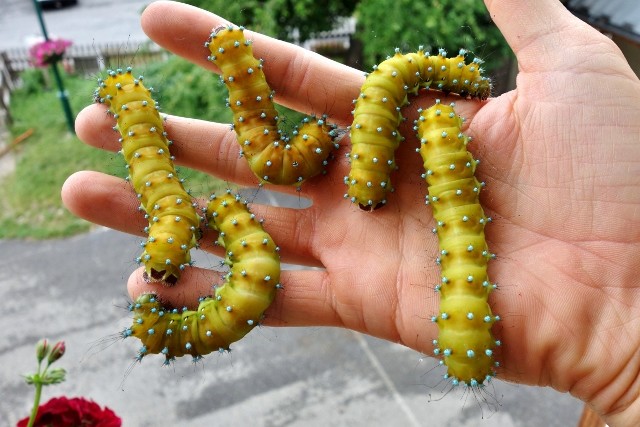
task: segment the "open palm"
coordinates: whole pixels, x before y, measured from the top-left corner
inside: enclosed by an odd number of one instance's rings
[[[458,111],[466,118],[475,157],[482,160],[477,175],[488,184],[481,201],[494,221],[486,230],[489,246],[499,257],[490,263],[490,276],[500,287],[491,297],[492,308],[503,319],[493,330],[502,343],[500,378],[567,391],[592,404],[611,425],[628,425],[639,422],[640,322],[640,256],[640,83],[614,44],[572,16],[557,1],[486,0],[489,10],[519,59],[517,89],[486,102],[458,100]],[[301,195],[314,203],[310,208],[294,209],[255,205],[251,209],[266,219],[265,227],[282,248],[283,261],[325,268],[288,271],[283,276],[284,289],[267,313],[267,324],[297,326],[327,325],[350,328],[430,353],[437,330],[428,318],[437,311],[438,299],[432,288],[440,276],[435,260],[437,245],[430,208],[423,203],[426,187],[420,178],[421,162],[409,120],[402,130],[407,139],[398,152],[399,171],[392,178],[396,189],[384,208],[368,214],[343,199],[348,137],[341,141],[342,146],[327,176],[313,179],[303,185]],[[364,79],[361,73],[285,43],[252,33],[255,54],[265,59],[265,72],[281,103],[305,112],[326,113],[340,126],[350,125],[352,101]],[[166,126],[174,141],[177,161],[242,185],[256,184],[228,125],[169,116]],[[145,221],[136,213],[137,200],[123,180],[91,172],[81,172],[70,177],[62,191],[65,204],[80,217],[127,232],[140,233]],[[198,64],[213,70],[203,44],[212,28],[226,23],[222,18],[185,5],[161,1],[148,7],[143,16],[143,28],[154,41]],[[176,288],[160,289],[143,281],[140,269],[131,276],[129,287],[133,296],[152,289],[177,305],[206,293],[217,273],[195,268],[187,270]],[[77,119],[77,134],[88,143],[106,149],[117,150],[116,136],[102,106],[90,106]],[[433,92],[417,96],[404,113],[411,119],[417,107],[433,104]]]

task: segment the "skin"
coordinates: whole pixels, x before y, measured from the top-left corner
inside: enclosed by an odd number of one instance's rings
[[[470,148],[481,161],[477,174],[488,185],[480,197],[486,211],[495,221],[486,228],[488,245],[499,257],[490,263],[490,277],[500,285],[489,299],[494,311],[504,319],[493,329],[503,346],[497,355],[502,379],[567,391],[591,405],[611,427],[640,424],[640,281],[640,83],[616,45],[573,16],[557,1],[486,0],[488,9],[518,58],[517,89],[485,102],[457,100],[457,112],[466,118],[467,133],[475,138]],[[434,93],[417,96],[405,111],[410,124],[401,130],[407,139],[398,152],[399,172],[392,177],[396,189],[385,208],[367,214],[343,199],[349,139],[345,137],[327,176],[305,182],[299,195],[313,200],[310,209],[290,209],[253,205],[253,211],[265,219],[266,229],[281,246],[283,261],[325,268],[283,272],[284,289],[267,312],[266,325],[345,327],[398,343],[430,355],[437,329],[428,319],[437,311],[438,299],[432,287],[440,278],[435,260],[437,249],[430,209],[423,204],[425,185],[420,178],[421,164],[410,123],[418,107],[432,105]],[[265,72],[281,103],[305,112],[325,113],[341,127],[350,124],[352,103],[364,78],[361,73],[280,41],[247,31],[256,55],[265,59]],[[166,128],[176,143],[174,151],[179,163],[242,185],[256,184],[228,125],[168,115]],[[130,186],[120,179],[92,172],[78,172],[69,178],[62,189],[63,201],[72,212],[97,224],[140,235],[145,224]],[[221,17],[184,5],[161,1],[146,8],[141,23],[149,37],[164,47],[214,72],[203,44],[212,28],[228,23]],[[141,269],[132,274],[128,286],[132,298],[151,289],[177,305],[197,300],[219,276],[216,272],[195,268],[188,268],[177,287],[163,289],[143,282]],[[116,136],[102,106],[93,105],[80,112],[76,124],[78,136],[88,144],[107,150],[117,150]],[[215,250],[205,243],[216,239],[210,232],[202,239],[204,250]],[[278,189],[294,194],[295,189]]]

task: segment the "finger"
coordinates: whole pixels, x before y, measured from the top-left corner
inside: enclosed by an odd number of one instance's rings
[[[320,285],[328,281],[326,272],[319,270],[282,271],[281,281],[284,289],[278,291],[274,301],[266,312],[264,324],[274,326],[344,326],[332,303],[332,299],[327,288]],[[156,293],[163,303],[172,307],[188,307],[194,310],[197,306],[199,297],[213,294],[212,285],[222,285],[223,281],[221,272],[194,267],[185,270],[180,280],[176,286],[168,287],[145,281],[142,274],[142,269],[136,270],[130,277],[128,283],[128,290],[130,295],[134,300],[140,295],[146,293]]]
[[[61,196],[63,203],[71,213],[90,222],[120,231],[139,236],[145,235],[144,229],[148,223],[138,209],[140,202],[136,197],[129,183],[121,179],[96,172],[83,171],[72,174],[65,182],[61,190]]]
[[[585,44],[585,39],[591,38],[596,32],[589,26],[573,15],[557,0],[522,1],[518,0],[484,0],[492,18],[513,50],[518,59],[519,67],[525,71],[556,69],[568,65],[566,56],[573,49],[578,49]],[[607,40],[603,35],[602,39]]]
[[[258,186],[259,181],[249,167],[248,162],[240,156],[240,147],[237,142],[236,135],[229,125],[169,115],[164,120],[164,127],[173,143],[171,147],[171,153],[175,158],[175,163],[184,166],[215,176],[222,180],[235,183],[242,186]],[[107,114],[106,106],[95,104],[83,109],[76,118],[76,132],[79,138],[87,144],[98,148],[115,152],[121,149],[119,133],[113,130],[116,121]],[[279,186],[277,191],[292,194],[298,191],[294,186]],[[310,186],[306,185],[302,187],[302,194],[306,193]]]
[[[223,150],[226,146],[235,147],[235,135],[228,124],[222,124],[194,119],[189,119],[176,116],[165,115],[163,124],[171,140],[180,144],[171,145],[172,153],[176,158],[181,158],[181,164],[200,170],[207,170],[209,163],[216,155],[213,149],[221,144]],[[92,104],[81,110],[76,119],[76,132],[79,138],[89,145],[102,149],[115,152],[121,149],[119,141],[120,136],[119,132],[112,130],[116,123],[112,116],[107,114],[107,107],[99,104]]]
[[[258,180],[250,169],[246,161],[240,158],[240,148],[236,141],[235,135],[228,125],[174,116],[166,116],[164,127],[173,143],[171,147],[171,153],[175,158],[176,164],[202,171],[210,175],[216,176],[223,180],[232,181],[245,186],[258,185]],[[76,121],[76,131],[79,138],[86,143],[95,147],[111,151],[118,151],[121,147],[119,141],[120,134],[112,129],[116,121],[106,113],[106,107],[101,105],[91,105],[82,110],[78,115]]]
[[[75,215],[91,222],[134,235],[145,236],[144,227],[149,224],[138,209],[139,203],[129,183],[121,179],[96,172],[84,171],[75,173],[67,179],[63,186],[61,195],[64,204]],[[312,216],[309,209],[291,209],[255,204],[251,204],[250,209],[259,218],[264,219],[264,227],[281,249],[280,253],[283,261],[288,263],[313,266],[320,266],[311,241],[312,236],[298,231],[314,229]],[[203,226],[203,234],[200,240],[201,249],[220,255],[223,251],[212,243],[218,238],[217,233]],[[200,206],[205,206],[205,201],[199,200]]]
[[[265,60],[264,70],[270,85],[276,92],[277,101],[289,107],[306,113],[327,114],[334,123],[345,126],[350,119],[351,101],[356,97],[364,79],[362,73],[302,48],[250,31],[245,31],[245,37],[253,40],[254,55]],[[147,6],[142,16],[142,26],[147,35],[161,46],[207,69],[217,70],[215,66],[206,60],[210,53],[204,45],[213,28],[230,24],[225,19],[197,8],[179,3],[160,1]]]

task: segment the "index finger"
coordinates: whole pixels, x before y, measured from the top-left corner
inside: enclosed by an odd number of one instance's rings
[[[275,90],[278,102],[286,106],[305,113],[326,114],[333,120],[342,123],[350,120],[352,101],[357,96],[364,79],[362,73],[298,46],[246,30],[246,38],[253,40],[254,56],[265,59],[265,71],[271,88]],[[142,16],[142,26],[146,34],[158,44],[198,65],[213,71],[218,71],[216,67],[206,59],[211,54],[204,45],[213,28],[230,24],[224,18],[188,5],[166,1],[159,1],[148,6]]]

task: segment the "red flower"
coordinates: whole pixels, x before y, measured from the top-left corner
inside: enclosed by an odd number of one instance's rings
[[[37,427],[121,427],[122,423],[120,418],[110,409],[106,407],[103,409],[95,402],[81,398],[56,397],[51,399],[47,402],[39,407],[34,426]],[[17,427],[26,427],[28,423],[29,417],[18,421]]]

